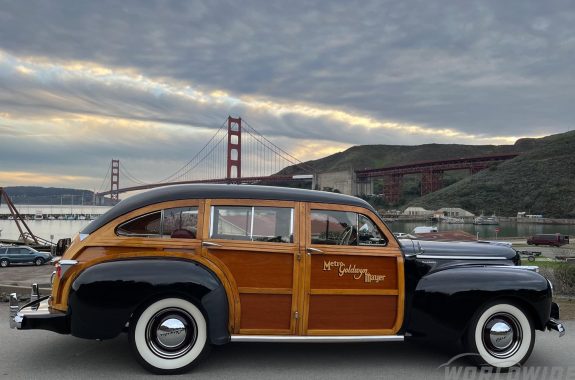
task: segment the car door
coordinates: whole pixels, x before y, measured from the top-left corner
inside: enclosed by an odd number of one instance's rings
[[[399,329],[403,321],[404,287],[403,257],[397,243],[392,234],[382,221],[371,210],[350,206],[311,203],[306,205],[305,250],[306,250],[302,289],[303,293],[301,308],[304,312],[300,333],[304,335],[394,335]]]
[[[28,256],[27,254],[29,251],[25,248],[18,247],[7,250],[9,255],[10,255],[10,261],[13,263],[25,263]]]
[[[236,334],[261,334],[274,335],[295,333],[296,319],[298,272],[296,268],[299,257],[297,211],[297,203],[288,201],[238,200],[206,200],[206,218],[210,218],[204,223],[210,227],[203,241],[204,255],[223,269],[237,293],[232,331]]]

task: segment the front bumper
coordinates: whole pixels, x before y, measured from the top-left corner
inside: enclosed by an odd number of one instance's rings
[[[564,325],[558,320],[559,318],[559,306],[555,303],[553,301],[552,305],[550,318],[546,325],[547,329],[556,331],[559,333],[559,337],[563,337],[565,335],[566,331]]]
[[[18,299],[15,293],[10,294],[10,328],[22,330],[39,329],[52,331],[63,334],[70,334],[68,314],[50,308],[48,303],[50,296],[40,297],[20,307],[19,306]]]

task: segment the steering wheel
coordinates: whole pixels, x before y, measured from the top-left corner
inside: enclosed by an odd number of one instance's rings
[[[339,244],[340,245],[348,245],[349,243],[349,241],[353,231],[353,226],[350,226],[346,227],[342,234]]]

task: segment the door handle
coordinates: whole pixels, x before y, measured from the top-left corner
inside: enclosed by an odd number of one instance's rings
[[[218,247],[222,247],[222,245],[217,243],[207,241],[203,241],[202,244],[202,246],[207,248]]]
[[[315,248],[308,247],[307,250],[307,254],[310,255],[315,253],[316,254],[324,254],[324,252],[322,250]]]

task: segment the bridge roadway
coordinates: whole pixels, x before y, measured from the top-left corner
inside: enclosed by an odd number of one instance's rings
[[[515,158],[520,154],[512,153],[510,154],[504,154],[452,159],[436,161],[426,161],[397,166],[392,166],[372,169],[360,170],[355,171],[357,178],[368,178],[392,175],[399,175],[412,174],[437,171],[437,172],[453,170],[474,169],[485,169],[490,163],[503,161]]]

